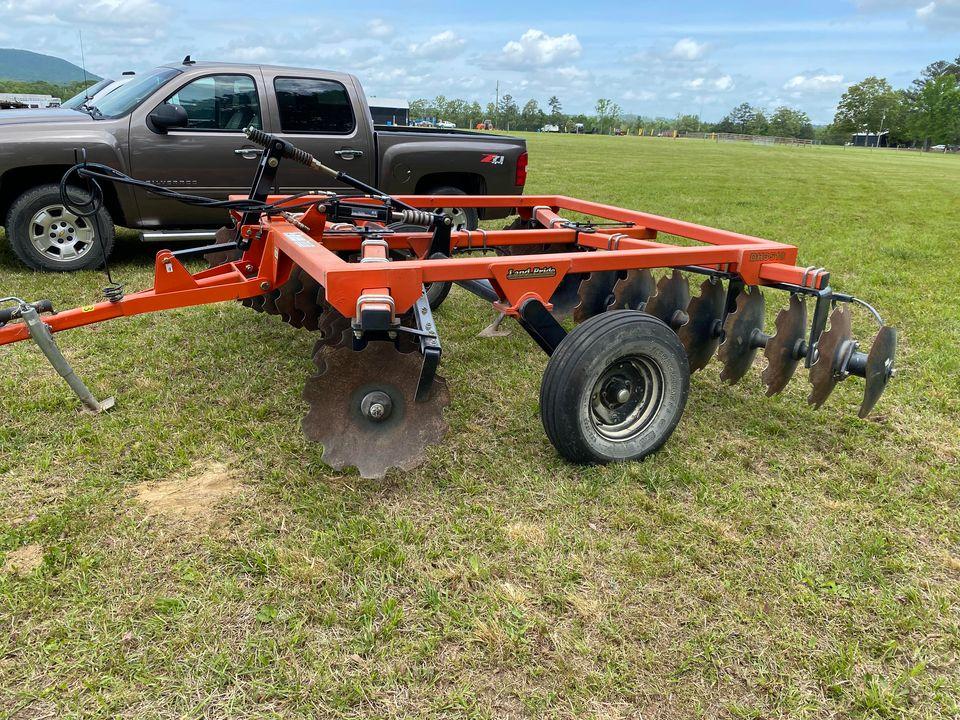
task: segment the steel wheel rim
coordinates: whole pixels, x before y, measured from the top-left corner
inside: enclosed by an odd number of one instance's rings
[[[664,392],[663,373],[658,363],[645,356],[635,355],[617,360],[606,367],[595,382],[590,396],[589,415],[595,431],[604,439],[614,442],[623,442],[631,440],[644,432],[656,416],[663,402]]]
[[[71,212],[61,205],[50,205],[39,210],[30,221],[29,232],[31,244],[44,257],[57,262],[69,262],[81,258],[87,254],[93,246],[95,235],[90,221]]]
[[[442,208],[442,212],[452,219],[452,229],[457,230],[461,230],[467,228],[467,216],[466,211],[462,208]]]

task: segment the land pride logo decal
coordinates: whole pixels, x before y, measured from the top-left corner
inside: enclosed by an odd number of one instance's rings
[[[536,266],[532,266],[528,268],[518,269],[510,268],[507,273],[506,278],[512,280],[554,277],[557,273],[557,268],[550,266],[546,266],[540,267]]]

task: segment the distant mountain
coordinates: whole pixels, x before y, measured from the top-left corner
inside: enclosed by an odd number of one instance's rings
[[[19,49],[0,48],[0,80],[10,80],[26,82],[45,81],[54,84],[67,84],[84,80],[84,74],[83,69],[74,64],[60,58]],[[88,72],[86,76],[91,82],[101,79],[97,76]]]

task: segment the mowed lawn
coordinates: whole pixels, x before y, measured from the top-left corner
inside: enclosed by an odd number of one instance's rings
[[[374,482],[324,468],[321,449],[301,437],[302,386],[311,369],[311,335],[232,303],[127,319],[57,335],[62,348],[97,394],[117,396],[116,410],[98,418],[79,413],[76,399],[29,343],[0,348],[0,714],[8,718],[113,717],[370,717],[583,718],[958,717],[960,701],[960,158],[834,148],[776,148],[662,139],[530,135],[530,192],[566,193],[799,244],[801,264],[826,265],[836,288],[868,298],[900,332],[899,374],[869,420],[856,419],[863,385],[856,377],[841,385],[820,412],[808,407],[805,370],[778,397],[764,397],[761,361],[737,387],[720,384],[718,362],[694,376],[685,417],[665,449],[641,464],[577,468],[560,460],[541,429],[537,397],[546,358],[515,325],[510,338],[477,339],[491,312],[476,298],[456,289],[438,314],[445,350],[441,371],[451,384],[450,433],[421,469]],[[4,244],[0,253],[0,293],[52,299],[61,308],[91,302],[104,284],[101,274],[47,275],[23,271]],[[130,290],[151,284],[150,250],[126,242],[113,269]],[[854,327],[867,347],[875,329],[860,312]],[[769,326],[786,295],[769,291]]]

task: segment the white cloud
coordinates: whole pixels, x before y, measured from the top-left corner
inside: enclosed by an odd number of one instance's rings
[[[447,30],[432,36],[426,41],[409,45],[409,50],[412,55],[425,58],[438,58],[451,57],[461,52],[465,44],[465,40],[456,35],[453,31]]]
[[[380,38],[388,37],[393,34],[393,27],[380,18],[373,18],[367,25],[367,32],[371,37]]]
[[[167,14],[167,8],[154,0],[6,0],[0,3],[0,17],[4,16],[9,17],[10,21],[31,24],[49,24],[66,25],[89,24],[95,27],[105,25],[119,26],[140,25],[158,22],[164,19]]]
[[[707,50],[707,45],[704,43],[699,43],[691,38],[682,38],[676,42],[669,52],[668,57],[675,59],[690,61],[698,60],[703,57]]]
[[[723,92],[727,91],[733,88],[734,84],[733,78],[729,75],[723,75],[713,79],[701,77],[686,81],[683,83],[685,87],[692,90],[711,89]]]
[[[932,0],[928,3],[916,8],[915,13],[917,19],[931,30],[948,31],[960,29],[960,0]]]
[[[558,68],[554,71],[556,75],[566,80],[573,82],[584,81],[590,76],[589,72],[573,66],[566,66]]]
[[[502,64],[519,69],[527,67],[541,67],[553,65],[579,57],[582,47],[576,35],[572,34],[565,34],[557,36],[551,36],[539,30],[529,29],[521,37],[519,41],[511,40],[504,45],[502,51]]]
[[[812,93],[832,91],[837,89],[845,85],[843,74],[828,74],[820,73],[798,74],[789,79],[784,85],[782,89],[794,91],[796,93]]]

